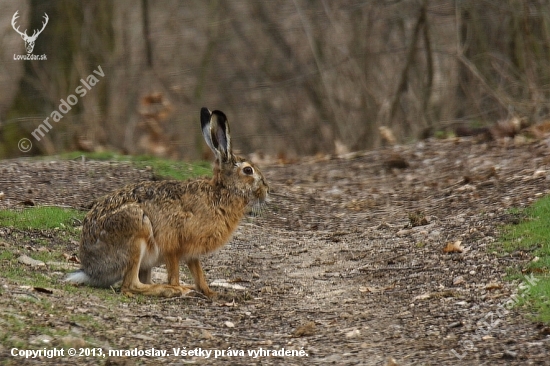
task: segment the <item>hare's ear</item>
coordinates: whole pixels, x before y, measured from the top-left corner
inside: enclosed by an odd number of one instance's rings
[[[207,144],[213,151],[220,162],[226,162],[232,158],[232,153],[230,141],[230,134],[228,121],[224,113],[218,110],[215,110],[211,112],[206,108],[201,108],[201,124],[203,135]]]
[[[216,150],[214,146],[212,141],[210,132],[211,120],[211,113],[209,109],[205,107],[204,106],[201,110],[200,114],[201,126],[202,133],[206,143],[216,155]]]

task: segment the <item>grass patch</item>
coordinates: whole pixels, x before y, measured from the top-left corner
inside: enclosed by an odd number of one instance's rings
[[[21,230],[38,229],[68,229],[72,228],[84,218],[85,212],[72,209],[49,206],[44,206],[40,207],[35,207],[18,210],[0,210],[0,226],[9,227]]]
[[[211,164],[207,162],[187,163],[176,161],[144,156],[139,156],[132,159],[133,163],[138,167],[143,169],[149,167],[153,170],[154,174],[160,179],[170,179],[185,180],[193,177],[211,175]]]
[[[515,225],[509,225],[504,227],[500,240],[505,251],[511,252],[520,250],[530,252],[537,259],[529,262],[521,271],[523,273],[527,272],[534,275],[537,280],[535,284],[524,291],[518,305],[525,305],[531,307],[537,314],[535,318],[546,323],[550,323],[550,232],[550,196],[540,199],[531,206],[521,211],[514,211],[513,214],[521,217],[520,222]],[[511,276],[517,278],[520,273],[517,273]]]
[[[80,158],[84,159],[106,161],[122,161],[132,163],[136,168],[143,169],[151,169],[156,177],[160,179],[171,179],[184,180],[198,176],[206,176],[211,175],[211,162],[201,162],[189,163],[146,155],[136,156],[121,155],[111,152],[94,152],[90,153],[78,152],[71,152],[64,154],[58,156],[63,159],[75,160]]]

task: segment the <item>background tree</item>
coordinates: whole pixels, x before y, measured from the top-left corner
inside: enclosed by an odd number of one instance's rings
[[[111,149],[127,153],[149,153],[188,159],[202,158],[206,152],[198,128],[198,110],[203,106],[225,110],[232,120],[233,133],[244,150],[285,157],[371,148],[381,143],[378,130],[382,125],[391,128],[400,142],[413,140],[455,124],[489,125],[514,113],[534,124],[549,117],[550,8],[548,0],[456,0],[361,0],[327,1],[288,0],[228,2],[219,0],[107,1],[23,1],[16,4],[7,0],[0,0],[0,81],[4,87],[0,92],[0,157],[18,156],[17,140],[28,136],[76,87],[81,79],[101,65],[106,77],[35,146],[34,152],[47,154],[74,149]],[[14,61],[13,54],[24,54],[23,42],[11,26],[11,16],[19,9],[21,29],[39,27],[45,12],[50,21],[36,42],[34,54],[47,54],[48,61]]]

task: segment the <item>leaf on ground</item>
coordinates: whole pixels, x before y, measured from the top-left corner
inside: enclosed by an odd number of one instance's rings
[[[497,283],[493,282],[489,283],[485,286],[486,291],[487,290],[491,290],[500,289],[503,287],[502,284]]]
[[[359,287],[359,291],[365,293],[365,292],[369,293],[373,293],[382,292],[393,289],[395,287],[395,283],[391,285],[386,287],[379,287],[367,286],[363,286]]]
[[[409,222],[407,226],[405,227],[414,227],[427,225],[429,224],[429,220],[428,219],[424,213],[420,211],[416,211],[415,213],[409,213],[408,218],[409,218]]]
[[[316,331],[316,327],[314,322],[310,321],[297,327],[293,333],[292,334],[293,337],[301,337],[310,336],[314,335]]]
[[[223,306],[230,307],[235,307],[236,305],[234,298],[232,301],[233,302],[229,302],[223,303]]]
[[[63,253],[63,256],[67,262],[71,262],[74,263],[79,264],[81,263],[79,259],[76,255],[66,254],[68,253]]]
[[[399,365],[396,360],[392,357],[390,357],[387,361],[386,365],[384,366],[399,366]]]
[[[428,299],[432,297],[432,294],[430,293],[425,293],[420,295],[419,295],[413,298],[413,300],[423,300]]]
[[[453,285],[459,285],[466,282],[464,278],[464,276],[458,276],[453,279]]]
[[[463,252],[465,248],[461,245],[461,240],[458,240],[454,242],[448,242],[443,250],[444,253],[461,253]]]
[[[37,292],[48,294],[53,294],[53,290],[45,288],[39,287],[33,287],[33,290]]]

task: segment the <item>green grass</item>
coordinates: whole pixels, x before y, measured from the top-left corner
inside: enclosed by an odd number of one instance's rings
[[[82,152],[71,152],[58,156],[63,159],[75,160],[81,158],[90,160],[113,161],[126,161],[132,163],[136,168],[143,169],[150,168],[158,179],[171,179],[184,180],[198,176],[205,176],[211,174],[211,162],[200,162],[190,163],[145,155],[139,156],[133,156],[121,155],[111,152],[84,153]]]
[[[18,210],[0,210],[0,226],[9,227],[21,230],[36,229],[69,229],[74,228],[75,224],[81,221],[85,217],[85,212],[72,209],[50,206],[43,206],[39,207],[35,207]]]
[[[533,274],[537,280],[535,284],[525,289],[522,293],[521,299],[516,303],[520,306],[531,306],[536,313],[535,318],[540,321],[550,324],[550,209],[550,196],[541,199],[528,208],[522,211],[515,210],[512,214],[521,216],[519,224],[505,226],[500,240],[505,251],[510,252],[521,250],[529,253],[538,260],[529,262],[525,267],[518,272],[512,273],[511,278],[520,279],[524,276],[519,276],[520,272]]]

